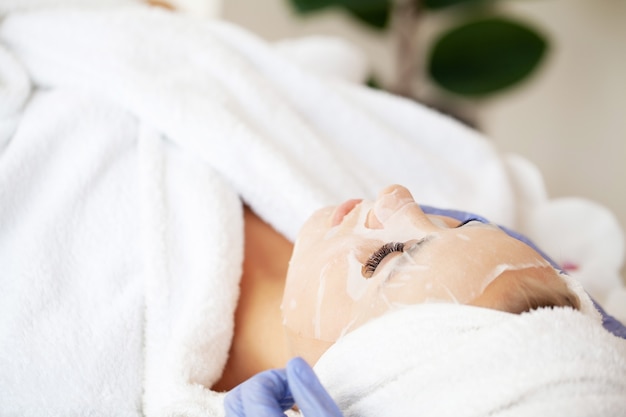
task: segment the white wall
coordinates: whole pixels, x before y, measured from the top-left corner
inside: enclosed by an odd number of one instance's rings
[[[626,2],[613,0],[549,0],[551,1],[510,2],[513,9],[537,22],[551,34],[554,47],[548,61],[538,76],[518,91],[484,106],[482,113],[485,129],[503,149],[513,150],[526,156],[538,165],[544,174],[551,196],[579,195],[591,198],[609,207],[620,219],[622,226],[626,228]]]

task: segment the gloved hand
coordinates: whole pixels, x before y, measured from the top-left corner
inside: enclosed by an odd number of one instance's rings
[[[309,365],[302,358],[293,358],[287,365],[286,369],[276,369],[259,373],[238,386],[228,393],[225,399],[226,417],[284,417],[284,411],[296,404],[306,417],[342,417],[342,413],[322,385]]]

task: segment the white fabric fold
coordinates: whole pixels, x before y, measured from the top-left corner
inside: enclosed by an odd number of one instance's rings
[[[19,114],[31,91],[30,81],[28,75],[25,70],[8,49],[0,45],[0,151],[4,148],[13,134],[18,123]]]
[[[299,225],[310,214],[311,206],[317,207],[357,195],[370,196],[383,186],[394,181],[412,185],[417,199],[433,205],[450,206],[480,212],[501,223],[509,224],[514,208],[509,183],[502,162],[492,147],[482,137],[445,117],[395,97],[318,78],[291,64],[263,42],[238,28],[225,24],[192,20],[157,10],[125,10],[121,12],[44,12],[6,18],[1,37],[18,54],[38,84],[45,86],[66,85],[99,93],[117,102],[182,146],[205,159],[253,205],[258,205],[262,215],[288,236],[293,237]],[[270,211],[262,208],[279,199],[284,203]],[[401,155],[408,164],[390,163]],[[277,219],[293,219],[288,227]],[[274,173],[279,170],[292,175],[279,177]],[[228,147],[222,141],[209,139],[228,137]],[[299,197],[285,200],[286,194]],[[272,182],[274,187],[262,186]]]

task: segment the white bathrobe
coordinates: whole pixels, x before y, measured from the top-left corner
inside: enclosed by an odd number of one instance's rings
[[[231,341],[243,252],[242,200],[290,240],[313,209],[354,197],[373,197],[380,188],[393,182],[407,185],[421,203],[478,212],[503,225],[514,226],[522,203],[509,175],[505,159],[483,138],[458,123],[414,103],[331,77],[313,74],[245,31],[224,23],[203,21],[133,4],[114,8],[115,0],[92,1],[98,8],[38,7],[59,2],[36,0],[0,4],[0,154],[0,415],[33,416],[222,416],[222,395],[206,389],[220,377]]]

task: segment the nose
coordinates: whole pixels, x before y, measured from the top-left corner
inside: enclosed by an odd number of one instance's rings
[[[379,229],[383,228],[383,224],[401,209],[410,204],[407,214],[412,221],[424,219],[428,221],[426,217],[415,201],[412,195],[408,189],[400,185],[394,184],[383,189],[379,194],[372,208],[368,214],[366,221],[366,227],[373,229]]]

